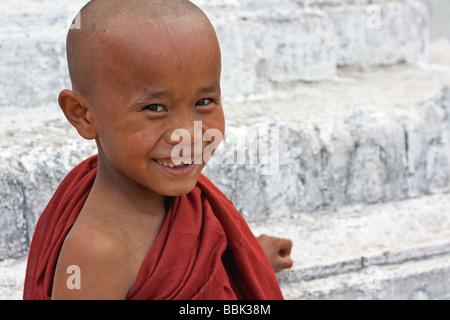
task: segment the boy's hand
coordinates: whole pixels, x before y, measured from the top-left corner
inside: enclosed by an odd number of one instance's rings
[[[270,261],[273,268],[276,273],[284,269],[291,268],[293,264],[293,262],[290,257],[291,247],[292,249],[292,243],[290,240],[286,239],[277,238],[269,236],[263,234],[259,237],[257,239]]]

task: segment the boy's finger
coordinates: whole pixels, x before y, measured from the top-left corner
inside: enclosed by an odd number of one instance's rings
[[[284,256],[290,254],[292,247],[292,241],[288,239],[279,239],[278,247],[279,249],[280,255]]]
[[[284,257],[281,257],[280,259],[280,263],[284,268],[288,268],[292,267],[293,263],[293,260],[288,256]]]
[[[274,267],[275,272],[278,272],[284,269],[287,269],[292,267],[293,266],[293,262],[291,258],[288,256],[284,257],[279,257],[276,262],[276,264]]]

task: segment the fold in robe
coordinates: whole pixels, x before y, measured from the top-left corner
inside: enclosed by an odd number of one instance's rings
[[[270,263],[258,242],[248,227],[245,221],[229,199],[202,174],[194,190],[188,194],[174,198],[158,237],[145,258],[133,287],[127,295],[127,299],[147,300],[159,300],[174,299],[187,300],[246,299],[250,300],[279,299],[283,298],[276,278]],[[95,180],[98,158],[95,156],[88,159],[75,168],[62,182],[38,221],[30,248],[24,290],[24,299],[33,299],[46,300],[51,299],[54,275],[61,248],[66,237],[82,209]]]

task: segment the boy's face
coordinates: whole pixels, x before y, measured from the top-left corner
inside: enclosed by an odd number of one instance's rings
[[[200,144],[204,151],[209,142],[203,142],[203,135],[207,129],[217,129],[224,134],[224,117],[221,103],[220,80],[221,68],[220,51],[215,34],[211,26],[203,22],[188,25],[173,18],[164,18],[155,22],[151,27],[145,26],[139,29],[138,24],[119,26],[113,30],[114,36],[108,35],[110,29],[106,32],[101,50],[100,71],[94,85],[94,94],[89,101],[92,106],[93,119],[97,130],[97,140],[100,160],[106,164],[110,176],[118,182],[123,179],[136,183],[159,194],[167,196],[175,196],[191,192],[206,162],[171,168],[173,148],[180,143],[194,151],[194,144]],[[189,131],[191,137],[189,141],[172,141],[172,133],[179,128]],[[202,134],[194,134],[194,121],[201,121]],[[194,161],[193,155],[183,154],[187,162]]]

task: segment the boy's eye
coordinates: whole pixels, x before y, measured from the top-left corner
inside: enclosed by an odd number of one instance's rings
[[[148,110],[154,112],[163,112],[167,110],[161,105],[157,104],[151,104],[153,105],[149,105],[144,108],[144,110]]]
[[[204,99],[199,100],[196,104],[196,106],[206,106],[213,102],[211,99],[206,98]]]

